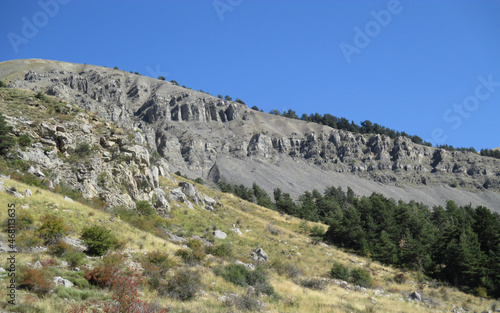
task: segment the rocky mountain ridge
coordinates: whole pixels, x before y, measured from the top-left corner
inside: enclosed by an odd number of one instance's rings
[[[453,199],[462,204],[486,205],[492,209],[500,208],[500,160],[484,157],[468,152],[452,152],[415,144],[403,137],[392,139],[387,136],[355,134],[312,123],[272,115],[252,110],[240,103],[222,100],[204,93],[177,86],[172,83],[108,68],[42,60],[18,60],[0,63],[0,79],[14,87],[32,90],[61,98],[131,131],[136,131],[150,151],[157,151],[168,163],[172,170],[178,170],[191,177],[201,177],[215,181],[222,180],[232,183],[250,185],[255,182],[270,191],[277,187],[296,196],[306,190],[319,189],[332,185],[353,188],[355,192],[362,195],[379,192],[396,199],[422,201],[431,205],[443,204],[444,200]]]

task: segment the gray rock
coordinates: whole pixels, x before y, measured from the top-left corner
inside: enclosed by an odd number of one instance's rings
[[[240,229],[236,228],[231,228],[230,230],[239,235],[242,235],[242,233]]]
[[[411,300],[422,301],[422,298],[420,294],[416,291],[414,291],[414,292],[409,295],[409,296]]]
[[[55,277],[52,280],[55,284],[64,286],[65,287],[70,288],[68,287],[72,287],[75,285],[72,282],[59,276]]]
[[[252,253],[252,259],[258,261],[262,261],[267,262],[268,260],[268,256],[266,252],[261,248],[257,248],[259,249],[255,249]]]
[[[170,201],[175,201],[184,202],[187,200],[186,195],[182,192],[182,188],[175,188],[170,191],[168,197]]]
[[[178,185],[182,188],[182,192],[188,197],[193,199],[197,196],[197,192],[194,186],[190,183],[184,181],[180,181]]]
[[[227,234],[219,230],[215,230],[213,233],[214,237],[217,239],[226,239],[227,235]]]
[[[254,265],[249,263],[245,263],[239,260],[237,260],[236,259],[235,264],[245,265],[244,266],[251,270],[255,269],[255,266]]]
[[[165,210],[169,212],[170,210],[170,205],[166,198],[164,197],[166,196],[164,191],[160,188],[156,188],[153,190],[154,196],[153,194],[153,199],[155,199],[155,202],[153,204],[155,208]]]
[[[5,188],[6,192],[12,195],[13,195],[18,198],[24,198],[24,196],[20,193],[19,193],[15,190],[9,188]]]
[[[30,189],[26,189],[25,192],[25,196],[27,197],[31,197],[32,195],[32,193]]]
[[[67,244],[80,251],[82,251],[86,250],[86,246],[84,244],[82,240],[74,238],[66,237],[62,237],[61,240]]]
[[[216,201],[216,200],[207,196],[205,196],[204,199],[203,199],[206,204],[213,207],[214,205],[215,207]]]
[[[42,268],[42,266],[40,262],[38,261],[37,260],[33,266],[34,269],[38,269]]]
[[[73,202],[75,201],[67,196],[64,196],[64,200],[71,202]]]

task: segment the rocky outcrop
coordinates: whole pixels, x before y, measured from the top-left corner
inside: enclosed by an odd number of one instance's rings
[[[404,137],[392,139],[384,135],[351,133],[312,123],[280,117],[251,110],[242,104],[216,98],[207,94],[180,87],[164,81],[101,67],[40,60],[17,60],[0,63],[0,78],[9,77],[10,86],[45,92],[87,109],[104,119],[124,128],[127,134],[110,134],[92,143],[102,147],[101,160],[94,162],[89,166],[76,168],[78,182],[84,186],[83,190],[89,195],[103,193],[92,181],[102,168],[115,181],[124,185],[131,199],[143,198],[157,187],[157,172],[149,162],[155,151],[174,171],[178,170],[191,177],[200,177],[213,182],[223,181],[250,186],[254,181],[269,190],[279,187],[293,195],[345,181],[358,193],[367,194],[376,191],[398,199],[403,190],[392,191],[386,188],[427,188],[442,187],[478,192],[493,192],[480,196],[459,195],[466,205],[473,197],[474,203],[494,207],[500,207],[500,161],[466,152],[452,152],[416,144]],[[81,123],[77,132],[67,130],[73,126],[57,125],[44,122],[39,127],[40,136],[39,149],[28,149],[22,153],[24,159],[34,160],[46,169],[61,167],[60,158],[42,149],[49,147],[67,156],[73,155],[78,143],[95,132],[91,123]],[[405,199],[415,196],[418,200],[434,205],[453,198],[454,191],[446,190],[446,199],[442,193],[421,197],[430,193],[426,191],[412,191]],[[136,165],[137,171],[127,171],[124,164],[115,164],[110,168],[105,164],[117,160]],[[167,197],[183,201],[172,189]],[[166,170],[156,164],[159,175]]]
[[[32,142],[30,146],[15,151],[18,157],[31,165],[26,172],[46,181],[51,187],[68,188],[79,191],[85,198],[95,198],[105,202],[110,207],[124,205],[131,208],[135,207],[135,202],[139,200],[148,200],[153,202],[155,208],[164,213],[168,212],[170,208],[164,193],[159,187],[159,179],[160,173],[167,173],[169,169],[165,162],[157,162],[151,165],[151,156],[148,149],[135,141],[135,137],[113,124],[81,112],[77,114],[67,116],[63,119],[48,119],[42,122],[25,121],[22,117],[8,116],[16,136],[26,132],[31,134]],[[22,194],[12,191],[17,196],[22,197]],[[30,196],[31,192],[27,190],[25,195]],[[44,113],[40,107],[40,115]]]

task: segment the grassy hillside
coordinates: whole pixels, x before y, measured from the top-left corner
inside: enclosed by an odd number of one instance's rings
[[[196,235],[212,240],[216,245],[226,243],[232,248],[232,256],[219,257],[204,255],[201,261],[195,263],[187,262],[174,254],[182,246],[150,233],[156,231],[152,226],[149,233],[133,227],[111,212],[103,212],[78,203],[65,200],[62,196],[43,189],[35,188],[10,180],[5,180],[5,186],[14,187],[20,192],[30,188],[34,196],[20,199],[2,192],[0,218],[6,220],[8,204],[16,204],[16,215],[26,212],[34,217],[36,226],[40,226],[40,218],[46,214],[52,214],[63,219],[69,227],[68,237],[77,238],[83,227],[90,224],[97,224],[106,226],[125,243],[119,252],[127,254],[128,265],[139,263],[144,254],[159,250],[169,254],[176,265],[167,272],[166,277],[170,277],[188,267],[201,274],[201,288],[193,299],[184,301],[166,296],[158,296],[145,282],[140,288],[145,298],[154,297],[163,306],[179,312],[229,312],[247,307],[258,308],[259,304],[252,304],[251,297],[232,304],[220,298],[229,294],[247,295],[248,288],[235,285],[214,274],[214,269],[238,260],[249,263],[251,250],[260,246],[269,256],[269,262],[263,265],[270,284],[275,289],[275,296],[254,296],[265,305],[260,309],[270,312],[421,312],[451,311],[455,306],[481,311],[488,308],[492,302],[468,295],[446,287],[437,286],[414,273],[405,273],[406,283],[395,283],[394,278],[400,271],[349,254],[329,246],[312,244],[309,236],[303,233],[304,223],[298,220],[198,185],[199,190],[209,196],[218,197],[222,205],[213,212],[200,208],[189,209],[184,203],[174,204],[167,229],[184,238],[190,238]],[[75,303],[112,297],[107,288],[89,287],[57,287],[40,297],[21,289],[17,293],[17,312],[62,312]],[[361,268],[368,270],[373,278],[373,288],[362,289],[351,286],[347,289],[330,280],[329,272],[335,261],[352,269]],[[18,275],[24,270],[21,265],[39,260],[51,274],[68,278],[76,276],[70,268],[59,268],[63,259],[46,252],[18,253],[16,259]],[[408,295],[416,289],[429,303],[408,300]],[[212,229],[218,229],[227,233],[227,239],[213,239]],[[99,258],[87,258],[81,263],[96,266],[103,260]],[[174,188],[175,182],[163,179],[163,188]],[[229,230],[233,224],[243,231],[241,236]],[[0,263],[6,269],[8,255],[4,253],[4,259]],[[4,273],[3,290],[7,288],[7,280]],[[4,309],[16,309],[4,302]],[[3,241],[7,239],[4,232]]]

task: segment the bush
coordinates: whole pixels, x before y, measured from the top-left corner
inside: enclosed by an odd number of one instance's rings
[[[92,148],[91,147],[88,142],[82,142],[80,143],[79,143],[75,150],[75,153],[80,156],[82,157],[88,155],[91,151]]]
[[[399,284],[402,284],[406,282],[406,277],[403,273],[399,273],[394,276],[394,281]]]
[[[326,280],[319,279],[315,278],[307,278],[300,281],[300,285],[307,288],[317,290],[323,290],[325,289],[327,284]]]
[[[39,92],[35,95],[35,99],[36,98],[40,100],[45,100],[46,98],[44,93],[40,91],[41,92]]]
[[[350,276],[349,269],[345,266],[339,263],[335,263],[330,271],[330,276],[335,279],[339,279],[341,280],[348,281]]]
[[[153,265],[155,268],[149,268],[150,270],[153,269],[158,271],[161,275],[163,275],[172,268],[176,266],[175,261],[166,252],[155,251],[150,253],[143,257],[142,266]]]
[[[275,259],[275,260],[271,262],[272,269],[273,267],[279,275],[284,275],[291,279],[295,279],[296,278],[302,274],[302,272],[298,266],[292,263],[290,263],[284,262],[279,259]]]
[[[222,244],[215,245],[208,247],[207,246],[206,252],[219,257],[231,257],[233,254],[233,250],[231,245],[226,243],[222,243]]]
[[[38,232],[33,231],[29,230],[27,231],[23,231],[16,239],[16,245],[23,250],[32,248],[42,246],[44,242],[40,237],[38,233]]]
[[[18,288],[25,289],[36,294],[37,296],[42,297],[46,295],[51,291],[53,287],[53,283],[50,276],[48,271],[44,269],[29,269],[21,273],[18,282]]]
[[[267,282],[267,276],[264,270],[260,267],[258,267],[254,270],[249,270],[245,265],[241,264],[230,264],[223,267],[219,267],[214,269],[215,274],[222,277],[226,280],[236,285],[245,287],[250,285],[255,287],[256,292],[264,293],[270,295],[274,294],[274,289]]]
[[[86,271],[84,277],[90,284],[102,288],[108,287],[111,285],[113,277],[118,273],[119,267],[114,264],[104,264],[95,267],[91,270]]]
[[[167,295],[173,298],[182,300],[183,301],[189,300],[195,297],[196,293],[201,289],[201,277],[198,272],[187,269],[181,269],[168,281],[167,285],[160,288],[159,293],[161,295]]]
[[[242,100],[238,98],[236,98],[235,102],[243,104],[244,104],[246,103]]]
[[[12,128],[12,127],[7,125],[4,115],[0,112],[0,154],[4,154],[13,146],[14,146],[15,142],[14,138],[9,134],[11,132]]]
[[[68,233],[69,229],[64,223],[63,219],[54,215],[45,215],[41,220],[42,224],[37,231],[40,237],[45,240],[45,244],[54,244],[58,242],[64,235]]]
[[[204,184],[204,182],[202,178],[199,177],[195,179],[194,182],[198,184]]]
[[[58,241],[58,242],[54,244],[49,247],[49,253],[53,255],[58,257],[62,257],[67,254],[67,253],[73,249],[70,245],[66,243],[61,240]]]
[[[169,81],[174,85],[177,86],[179,86],[178,82],[174,80]]]
[[[30,135],[26,133],[20,135],[18,139],[18,144],[23,147],[27,147],[31,145],[32,141]]]
[[[103,256],[109,249],[114,248],[118,245],[118,241],[115,236],[110,232],[112,231],[100,225],[94,225],[83,229],[80,238],[84,243],[87,247],[86,254],[93,256]]]
[[[76,251],[70,251],[65,255],[64,259],[69,263],[71,267],[75,267],[81,264],[86,255],[82,252]]]
[[[156,214],[156,212],[155,210],[148,201],[142,200],[136,202],[136,209],[139,215],[148,216]]]
[[[368,288],[372,286],[372,279],[370,273],[363,269],[359,268],[357,269],[353,269],[351,272],[351,282],[362,287],[364,287]]]
[[[6,88],[7,86],[7,84],[2,81],[0,81],[0,88]]]

